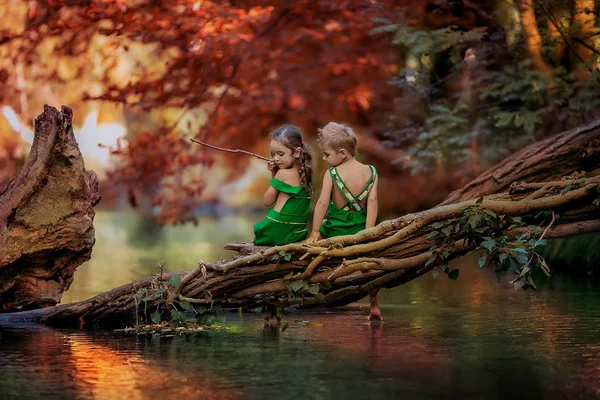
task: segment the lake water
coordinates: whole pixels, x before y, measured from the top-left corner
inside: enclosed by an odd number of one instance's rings
[[[373,328],[367,323],[368,305],[365,301],[344,309],[290,313],[282,325],[267,325],[258,315],[230,313],[220,328],[192,336],[160,337],[131,337],[103,331],[58,330],[31,324],[0,326],[0,399],[26,398],[37,399],[218,399],[241,398],[314,399],[333,398],[350,399],[381,398],[430,399],[600,399],[600,286],[585,280],[559,277],[540,283],[538,292],[514,291],[509,283],[496,284],[491,271],[481,270],[470,259],[462,259],[456,264],[461,270],[459,279],[454,282],[440,275],[436,280],[429,274],[399,288],[384,290],[381,295],[384,324]],[[76,272],[74,285],[64,296],[65,302],[77,301],[119,285],[157,272],[157,263],[165,263],[166,271],[193,269],[199,257],[209,261],[232,254],[221,249],[221,244],[229,240],[251,240],[253,225],[261,216],[229,216],[218,219],[202,219],[198,227],[180,226],[157,229],[143,223],[135,214],[101,212],[96,217],[97,241],[92,259]]]

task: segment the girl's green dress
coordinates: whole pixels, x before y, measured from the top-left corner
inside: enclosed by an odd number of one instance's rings
[[[307,226],[310,210],[310,197],[303,186],[293,186],[283,182],[275,178],[272,178],[270,185],[277,190],[281,192],[290,194],[290,196],[282,207],[281,211],[277,212],[273,208],[269,208],[266,218],[254,226],[255,239],[253,244],[270,246],[277,245],[282,245],[301,241],[307,238],[308,234]]]
[[[367,209],[361,206],[361,202],[367,197],[371,190],[373,185],[376,171],[372,165],[368,165],[371,169],[371,176],[366,186],[358,195],[354,196],[347,187],[339,175],[335,167],[328,170],[335,185],[343,195],[347,202],[343,207],[337,207],[333,201],[333,192],[332,199],[329,205],[326,216],[320,229],[320,233],[322,237],[327,238],[335,236],[354,234],[366,228]]]

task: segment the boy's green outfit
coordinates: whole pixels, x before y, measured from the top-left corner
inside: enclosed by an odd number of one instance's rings
[[[254,226],[255,239],[254,245],[280,245],[302,241],[307,238],[308,234],[307,226],[310,210],[310,197],[306,192],[306,188],[302,186],[292,186],[273,177],[269,185],[281,192],[290,194],[290,196],[282,207],[281,211],[277,212],[273,208],[269,208],[266,218]]]
[[[354,196],[340,177],[335,167],[328,169],[333,182],[347,201],[347,203],[341,208],[336,206],[333,201],[333,196],[328,208],[326,216],[320,229],[320,233],[322,237],[327,238],[335,236],[354,234],[366,228],[367,209],[361,206],[361,202],[366,198],[372,189],[376,172],[375,168],[371,165],[368,166],[371,168],[371,176],[366,186],[358,195]]]

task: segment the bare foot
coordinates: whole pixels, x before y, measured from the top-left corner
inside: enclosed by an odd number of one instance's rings
[[[375,296],[371,298],[370,314],[368,318],[369,321],[383,321],[383,317],[382,317],[380,308],[379,297]]]

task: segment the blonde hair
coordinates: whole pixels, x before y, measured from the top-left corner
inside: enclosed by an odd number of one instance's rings
[[[355,156],[357,147],[357,139],[351,127],[346,125],[334,122],[330,122],[323,127],[318,129],[318,140],[321,144],[330,146],[334,150],[346,149],[352,156]]]

